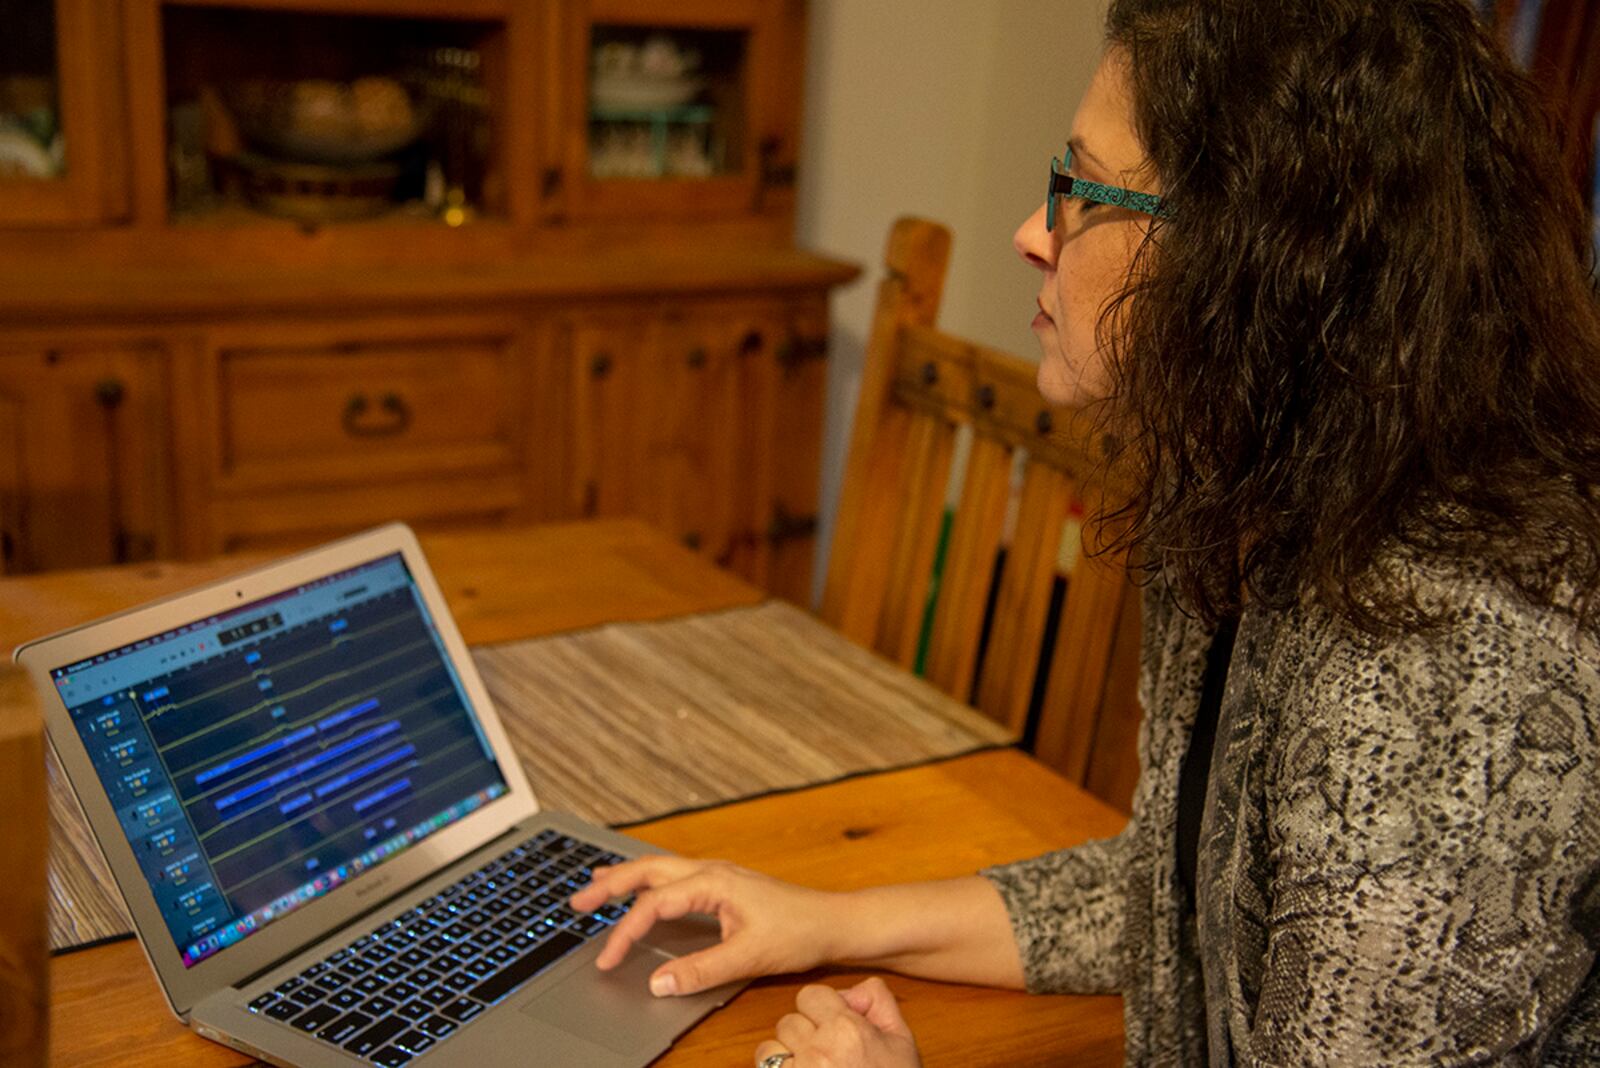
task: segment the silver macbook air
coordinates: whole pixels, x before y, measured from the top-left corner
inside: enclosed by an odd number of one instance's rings
[[[30,643],[14,654],[44,693],[48,736],[111,870],[172,1010],[197,1033],[276,1064],[305,1066],[425,1064],[639,1066],[738,989],[660,1000],[648,994],[647,975],[665,959],[716,939],[710,921],[662,925],[617,970],[601,974],[591,962],[625,904],[575,915],[564,902],[597,865],[657,850],[646,844],[540,807],[411,530],[396,523],[237,577]]]

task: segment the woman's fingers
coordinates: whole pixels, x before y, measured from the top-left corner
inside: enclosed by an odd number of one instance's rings
[[[756,1051],[756,1062],[775,1052],[793,1051],[797,1065],[830,1064],[882,1068],[914,1068],[921,1064],[914,1041],[885,982],[874,977],[844,991],[816,983],[802,988],[796,998],[797,1011],[778,1020],[774,1040],[763,1043]]]
[[[797,1009],[815,1025],[820,1027],[832,1018],[852,1011],[838,990],[823,984],[809,984],[801,989],[796,999]]]
[[[778,1041],[791,1050],[799,1049],[810,1044],[813,1040],[817,1029],[815,1024],[805,1016],[798,1013],[790,1013],[780,1019],[775,1029],[775,1034]]]
[[[714,915],[721,903],[707,874],[702,871],[688,877],[666,882],[641,893],[627,912],[613,927],[595,964],[602,970],[608,970],[622,961],[631,947],[648,932],[658,919],[677,919],[694,912]]]
[[[842,999],[847,1006],[864,1017],[881,1031],[911,1039],[913,1034],[904,1019],[896,999],[887,984],[882,978],[874,976],[842,992]]]
[[[613,866],[596,868],[589,884],[572,895],[569,901],[572,907],[581,911],[592,911],[612,899],[624,897],[642,888],[659,886],[665,883],[684,878],[706,866],[709,862],[674,856],[652,856],[629,861]]]
[[[737,980],[783,971],[799,971],[818,963],[823,956],[832,898],[749,872],[721,861],[696,861],[675,857],[651,857],[594,871],[592,883],[569,898],[574,909],[589,911],[610,899],[636,892],[636,899],[609,932],[595,963],[602,970],[614,969],[659,920],[674,920],[695,912],[720,919],[723,940],[705,949],[665,962],[652,975],[651,990],[659,996],[696,993]]]

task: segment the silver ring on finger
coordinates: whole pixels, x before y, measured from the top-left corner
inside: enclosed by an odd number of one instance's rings
[[[767,1056],[759,1062],[757,1068],[781,1068],[784,1063],[794,1057],[794,1053],[789,1051],[781,1051]]]

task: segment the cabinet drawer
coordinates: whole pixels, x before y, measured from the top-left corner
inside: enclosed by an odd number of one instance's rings
[[[221,498],[213,510],[218,539],[217,550],[228,552],[262,548],[278,549],[312,544],[393,520],[402,520],[423,529],[506,523],[518,514],[525,494],[519,477],[490,474],[427,479],[375,480],[372,484],[260,491]]]
[[[221,354],[222,421],[222,479],[231,486],[275,486],[365,482],[377,475],[411,476],[469,471],[507,471],[517,466],[517,372],[510,339],[491,337],[310,347],[224,350]]]

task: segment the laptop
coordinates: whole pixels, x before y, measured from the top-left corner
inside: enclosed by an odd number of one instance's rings
[[[29,643],[14,653],[45,696],[47,735],[107,862],[172,1011],[200,1035],[278,1065],[396,1067],[411,1064],[640,1066],[655,1058],[693,1023],[737,992],[737,984],[692,997],[657,999],[648,994],[647,977],[663,960],[715,942],[716,924],[702,917],[658,925],[621,967],[602,974],[591,963],[626,902],[578,915],[564,904],[595,866],[660,850],[569,815],[540,808],[411,529],[395,523],[217,583]]]

